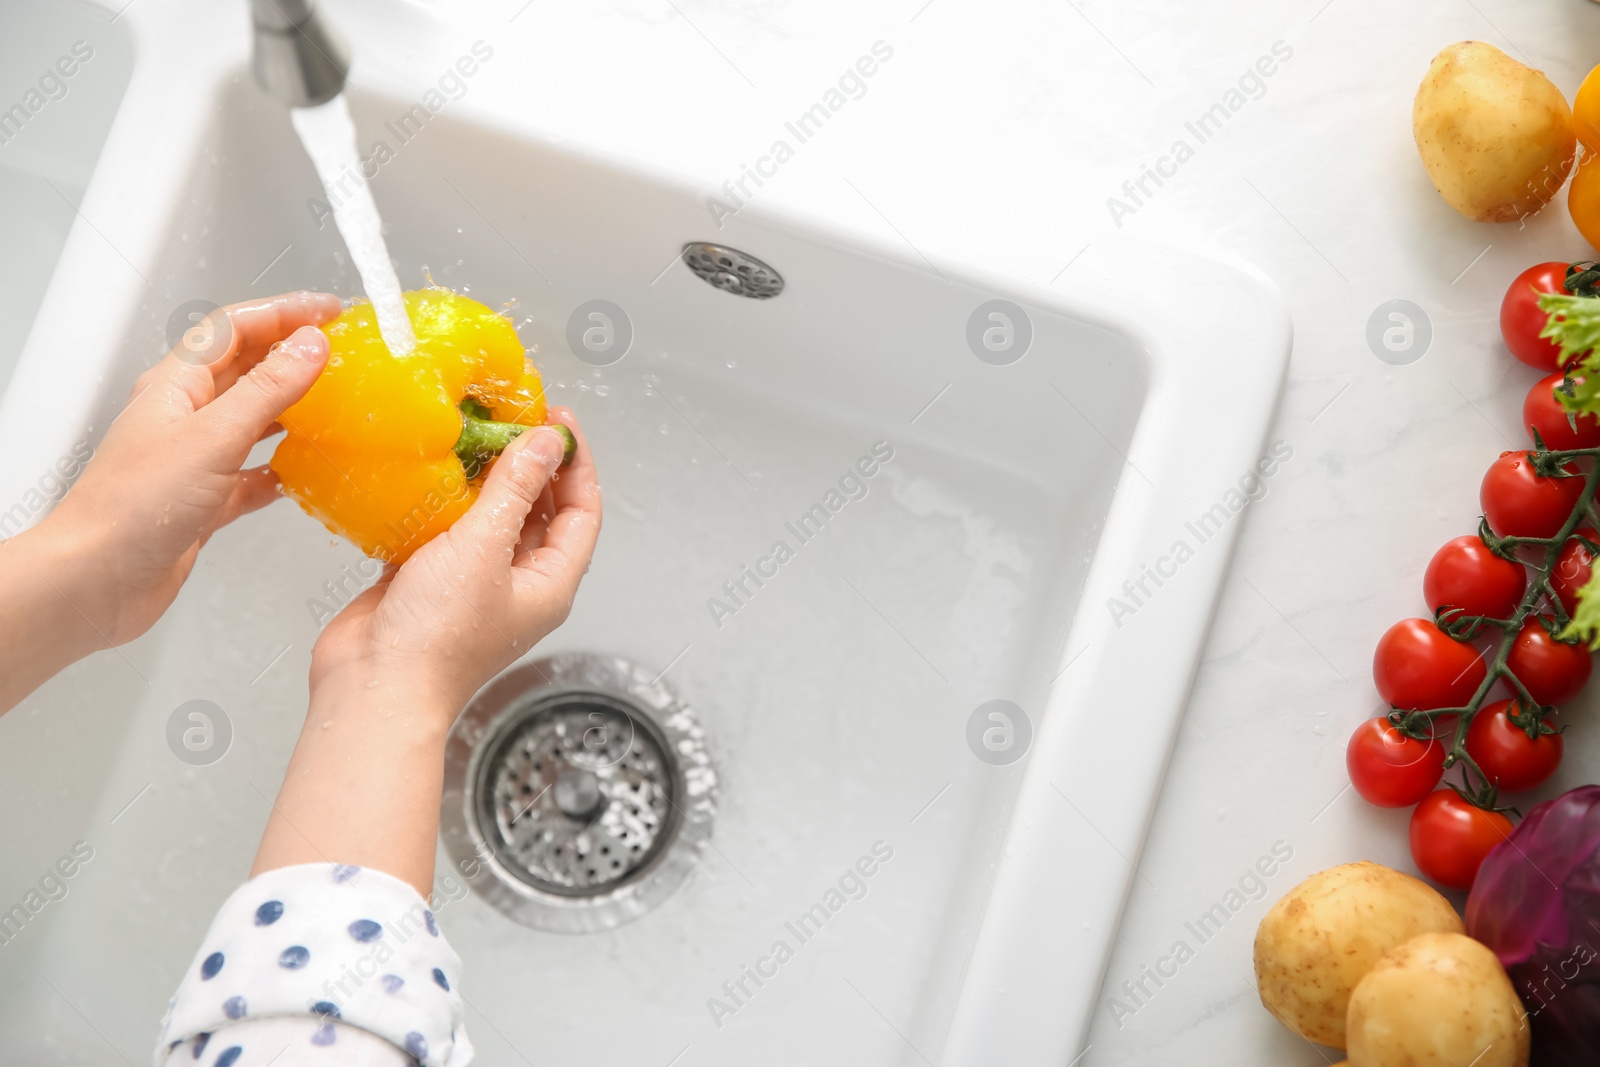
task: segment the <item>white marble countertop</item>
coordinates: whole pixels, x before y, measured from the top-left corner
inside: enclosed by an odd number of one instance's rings
[[[676,170],[711,188],[760,157],[777,134],[879,40],[894,50],[865,91],[759,190],[761,200],[909,244],[929,260],[968,263],[1030,281],[1070,285],[1070,265],[1085,247],[1116,232],[1208,244],[1245,256],[1277,280],[1291,308],[1298,336],[1274,435],[1294,452],[1249,514],[1135,884],[1084,1064],[1321,1064],[1335,1058],[1284,1031],[1258,1006],[1249,961],[1255,925],[1273,899],[1315,869],[1366,857],[1410,870],[1404,813],[1370,809],[1348,790],[1342,752],[1351,728],[1380,705],[1368,671],[1374,642],[1390,622],[1422,612],[1421,571],[1439,543],[1475,528],[1479,477],[1499,451],[1521,444],[1519,406],[1536,376],[1501,347],[1495,315],[1507,282],[1529,263],[1590,255],[1566,216],[1565,197],[1525,226],[1469,224],[1432,191],[1410,137],[1411,98],[1433,54],[1456,39],[1482,39],[1547,72],[1569,97],[1600,53],[1600,6],[1584,0],[1288,0],[1000,2],[941,0],[737,4],[719,0],[623,0],[566,6],[535,0],[479,0],[421,9],[517,59],[484,69],[536,109],[536,123],[561,137]],[[1374,358],[1363,337],[1370,314],[1396,297],[1418,303],[1433,321],[1432,347],[1418,363],[1396,367]],[[1293,857],[1203,945],[1187,928],[1274,850]],[[1115,1020],[1109,998],[1184,939],[1195,953],[1177,972]],[[1243,104],[1201,143],[1190,127],[1268,55],[1272,76],[1244,84]],[[1171,153],[1180,138],[1194,151],[1117,219],[1107,203]],[[1560,780],[1570,785],[1600,772],[1600,747],[1580,720]],[[1152,272],[1151,299],[1182,281]],[[355,19],[375,0],[347,0]]]

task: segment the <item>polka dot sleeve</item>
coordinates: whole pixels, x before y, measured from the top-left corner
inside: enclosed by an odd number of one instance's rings
[[[276,1016],[233,1022],[212,1033],[204,1031],[168,1049],[164,1058],[158,1055],[165,1067],[412,1067],[416,1062],[411,1056],[373,1033],[340,1022],[302,1016]]]
[[[424,1067],[466,1067],[473,1055],[464,1027],[463,1002],[454,987],[460,964],[423,899],[409,885],[379,871],[343,865],[317,864],[271,870],[245,883],[224,902],[171,1003],[154,1059],[159,1067],[207,1034],[194,1058],[204,1067],[213,1067],[206,1047],[221,1053],[240,1045],[225,1038],[229,1027],[244,1033],[242,1023],[282,1016],[306,1021],[307,1045],[320,1033],[326,1045],[352,1027],[377,1036]],[[323,1063],[318,1058],[288,1059],[278,1065]]]

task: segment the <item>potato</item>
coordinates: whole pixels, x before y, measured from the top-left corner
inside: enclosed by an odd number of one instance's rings
[[[1350,999],[1347,1026],[1350,1067],[1527,1067],[1530,1053],[1530,1034],[1521,1002],[1495,954],[1479,942],[1458,933],[1424,933],[1404,943],[1382,957],[1356,987]]]
[[[1307,878],[1278,901],[1263,918],[1256,935],[1254,953],[1257,986],[1264,1006],[1290,1029],[1315,1042],[1344,1049],[1347,1008],[1351,991],[1383,954],[1420,933],[1444,931],[1462,934],[1464,925],[1449,903],[1437,892],[1419,880],[1374,862],[1359,862],[1331,868]]]
[[[1542,73],[1517,62],[1490,44],[1467,41],[1448,46],[1434,59],[1415,97],[1413,113],[1414,137],[1431,180],[1446,202],[1467,218],[1487,222],[1514,221],[1535,213],[1557,193],[1571,170],[1576,147],[1571,112],[1563,95]]]

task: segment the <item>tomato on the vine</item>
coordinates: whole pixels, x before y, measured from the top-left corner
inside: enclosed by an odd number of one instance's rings
[[[1549,449],[1556,451],[1600,447],[1600,419],[1589,413],[1570,413],[1555,396],[1555,389],[1565,381],[1565,374],[1558,372],[1540,380],[1531,388],[1524,402],[1522,412],[1523,422],[1532,440],[1534,430]]]
[[[1502,790],[1516,792],[1534,787],[1548,779],[1558,767],[1563,754],[1564,743],[1560,733],[1541,733],[1530,739],[1526,729],[1511,721],[1510,714],[1515,706],[1511,700],[1501,700],[1483,707],[1469,726],[1464,743],[1467,752],[1492,783]]]
[[[1526,573],[1523,565],[1494,554],[1478,535],[1464,535],[1450,540],[1438,550],[1430,561],[1424,575],[1424,594],[1429,607],[1436,612],[1442,607],[1460,608],[1463,614],[1500,619],[1511,617],[1526,590]]]
[[[1600,533],[1589,527],[1577,529],[1563,547],[1550,576],[1550,586],[1570,617],[1576,611],[1579,590],[1589,581],[1595,556],[1580,539],[1580,535],[1600,547]]]
[[[1430,620],[1414,618],[1395,623],[1380,639],[1374,657],[1373,671],[1375,683],[1381,697],[1395,707],[1406,710],[1425,710],[1465,706],[1487,674],[1486,664],[1475,648],[1450,637]]]
[[[1423,799],[1412,813],[1409,829],[1410,847],[1414,862],[1424,875],[1450,889],[1469,890],[1483,860],[1492,849],[1512,834],[1512,824],[1505,815],[1474,806],[1450,789],[1439,789]]]
[[[1480,488],[1480,503],[1491,528],[1502,536],[1533,537],[1551,537],[1559,533],[1581,496],[1585,482],[1583,477],[1545,477],[1535,471],[1531,452],[1503,452],[1487,471]]]
[[[1404,735],[1384,717],[1380,716],[1362,722],[1351,737],[1347,749],[1347,769],[1354,788],[1368,802],[1385,807],[1406,807],[1416,803],[1433,791],[1444,771],[1445,747],[1437,739],[1421,740]]]
[[[1500,315],[1500,326],[1506,346],[1516,358],[1529,365],[1546,372],[1562,369],[1559,346],[1552,341],[1538,337],[1548,321],[1548,315],[1538,307],[1538,296],[1544,293],[1563,293],[1568,263],[1551,261],[1534,265],[1517,276],[1510,285],[1503,299]]]
[[[1592,657],[1586,646],[1558,641],[1550,633],[1548,627],[1553,624],[1548,616],[1529,616],[1514,640],[1505,665],[1525,686],[1530,697],[1541,705],[1561,705],[1576,697],[1588,680],[1592,670]]]

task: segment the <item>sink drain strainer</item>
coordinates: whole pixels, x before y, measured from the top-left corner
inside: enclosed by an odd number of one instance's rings
[[[784,287],[784,280],[776,270],[754,256],[726,246],[701,242],[685,244],[681,252],[682,259],[694,274],[716,287],[737,295],[757,299],[769,299],[780,294]]]
[[[447,750],[442,832],[449,853],[477,892],[514,920],[541,930],[571,933],[609,929],[640,916],[663,901],[684,880],[710,838],[717,797],[717,780],[700,726],[691,708],[640,666],[616,657],[569,653],[524,665],[497,679],[468,706],[451,735]]]

